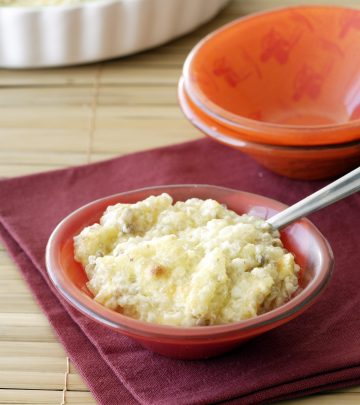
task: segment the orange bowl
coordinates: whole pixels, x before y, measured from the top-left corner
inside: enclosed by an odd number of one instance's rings
[[[238,137],[244,140],[275,145],[300,146],[338,144],[360,140],[360,10],[326,6],[303,6],[256,14],[236,20],[206,37],[192,51],[185,62],[183,73],[186,90],[193,103],[214,121],[236,132]]]
[[[311,180],[327,178],[342,174],[360,164],[360,141],[356,141],[337,145],[307,146],[290,146],[263,144],[248,141],[240,138],[237,132],[213,120],[194,104],[185,91],[183,79],[180,79],[178,89],[178,96],[179,102],[184,114],[192,124],[212,139],[216,141],[241,151],[251,156],[265,167],[276,173],[292,178]]]
[[[324,289],[331,277],[333,265],[333,256],[329,244],[320,232],[310,221],[303,219],[281,231],[281,238],[286,248],[295,254],[297,262],[301,268],[299,279],[299,288],[291,300],[276,309],[244,321],[223,325],[191,327],[178,327],[153,324],[130,318],[103,306],[94,300],[86,284],[88,280],[85,272],[80,264],[74,260],[73,238],[85,227],[98,221],[106,207],[118,203],[134,203],[152,195],[158,195],[164,192],[169,193],[175,201],[183,201],[189,198],[196,197],[203,199],[211,198],[227,205],[231,209],[240,214],[246,213],[267,219],[287,207],[276,201],[262,196],[220,187],[204,185],[169,185],[136,190],[111,196],[95,201],[76,210],[62,221],[53,232],[48,242],[46,253],[46,267],[51,280],[58,290],[68,302],[91,319],[118,332],[133,338],[146,347],[158,353],[168,356],[185,359],[206,358],[224,353],[246,341],[287,322],[299,315],[313,303]]]

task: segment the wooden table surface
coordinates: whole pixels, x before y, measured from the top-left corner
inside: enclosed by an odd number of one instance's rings
[[[59,69],[16,71],[0,70],[0,177],[21,175],[102,160],[134,151],[195,139],[202,136],[183,117],[176,100],[176,87],[183,61],[193,45],[208,32],[239,16],[264,9],[286,5],[310,3],[308,1],[286,0],[234,0],[216,19],[191,34],[159,48],[130,57],[86,66]],[[67,356],[7,252],[0,245],[0,404],[61,404],[67,363]],[[343,404],[353,405],[360,404],[360,386],[349,389],[309,397],[299,400],[286,402],[288,405]],[[71,363],[65,400],[65,404],[95,404],[94,398]],[[359,0],[317,1],[315,2],[359,6]]]

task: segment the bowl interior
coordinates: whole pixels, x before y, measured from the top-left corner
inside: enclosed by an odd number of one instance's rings
[[[181,77],[178,87],[178,96],[180,106],[186,117],[196,127],[211,138],[224,144],[245,150],[256,150],[268,153],[275,157],[286,156],[292,154],[294,158],[299,157],[301,153],[305,155],[310,159],[321,160],[325,155],[336,159],[345,158],[349,153],[356,152],[358,157],[360,153],[359,148],[359,141],[328,145],[310,145],[306,146],[288,145],[282,145],[263,143],[252,142],[247,140],[246,137],[242,138],[234,128],[230,128],[214,120],[196,105],[188,95],[185,88],[183,79]]]
[[[360,59],[360,11],[333,7],[300,7],[279,10],[238,20],[213,34],[200,43],[191,56],[186,71],[188,81],[187,88],[191,94],[210,109],[235,120],[241,117],[266,123],[293,126],[321,126],[335,124],[343,124],[360,118],[360,83],[359,79]]]
[[[153,195],[157,195],[167,191],[176,200],[185,200],[191,197],[205,198],[214,198],[240,214],[247,213],[261,217],[267,218],[284,209],[284,205],[276,201],[257,195],[214,186],[202,186],[187,185],[183,186],[168,186],[137,190],[132,192],[120,194],[96,201],[76,211],[60,223],[49,240],[47,251],[47,269],[52,280],[64,296],[76,307],[97,320],[108,325],[122,329],[135,331],[148,335],[152,333],[163,334],[167,336],[180,336],[188,338],[205,335],[209,333],[226,333],[243,328],[250,329],[259,325],[266,325],[277,319],[282,319],[300,310],[316,297],[328,281],[330,274],[332,260],[330,248],[316,227],[306,220],[302,220],[282,231],[282,239],[286,248],[295,254],[298,263],[302,269],[300,277],[300,288],[292,299],[281,307],[252,319],[235,324],[212,326],[204,328],[180,328],[146,323],[129,318],[106,308],[94,301],[91,294],[86,286],[87,277],[81,266],[74,260],[73,237],[85,227],[98,221],[107,206],[120,202],[132,203]]]

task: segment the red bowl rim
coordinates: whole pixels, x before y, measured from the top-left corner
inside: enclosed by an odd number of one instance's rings
[[[326,150],[327,151],[335,150],[342,151],[350,150],[355,146],[360,146],[360,140],[337,144],[300,146],[290,145],[279,145],[260,143],[249,141],[237,136],[236,132],[227,127],[223,126],[216,121],[212,121],[214,125],[210,126],[206,123],[204,121],[192,107],[186,98],[190,97],[185,89],[183,76],[181,76],[178,85],[178,101],[185,117],[198,129],[213,139],[224,144],[240,149],[246,149],[250,148],[256,150],[260,150],[268,152],[270,148],[277,151],[301,152],[316,153]],[[212,117],[207,116],[208,120],[212,120]],[[231,135],[232,131],[235,134]]]
[[[301,219],[295,223],[310,229],[318,244],[321,253],[322,265],[319,274],[299,294],[283,305],[271,311],[250,319],[234,323],[201,327],[181,327],[153,324],[128,317],[105,307],[79,291],[74,285],[66,282],[60,264],[60,245],[68,228],[84,210],[111,200],[113,204],[116,198],[132,195],[142,191],[159,192],[171,189],[188,188],[190,192],[192,189],[207,188],[236,193],[241,196],[260,199],[260,203],[266,203],[265,206],[280,211],[288,206],[273,199],[250,193],[229,188],[202,184],[178,184],[147,187],[116,194],[95,200],[75,210],[61,221],[56,227],[49,238],[46,249],[46,267],[49,278],[61,295],[73,306],[87,316],[105,325],[128,334],[150,338],[163,338],[169,340],[176,340],[180,338],[184,340],[203,340],[204,338],[229,337],[241,332],[247,332],[276,323],[300,313],[315,300],[327,285],[331,277],[334,263],[332,250],[328,242],[315,225],[306,219]]]
[[[339,143],[339,140],[331,142],[325,142],[314,135],[315,130],[320,137],[325,133],[333,132],[345,129],[360,127],[360,119],[334,124],[310,125],[289,125],[260,121],[229,112],[212,101],[202,92],[198,85],[192,82],[191,77],[192,65],[193,61],[204,44],[223,32],[237,25],[249,20],[265,17],[272,14],[279,14],[283,12],[312,9],[335,9],[339,11],[360,11],[354,8],[328,5],[303,5],[301,6],[281,7],[266,11],[254,13],[248,16],[241,17],[219,28],[207,35],[195,45],[188,55],[184,63],[182,74],[184,78],[184,85],[187,93],[195,105],[216,121],[239,130],[246,130],[256,135],[256,131],[271,131],[271,139],[273,143],[276,138],[283,144],[281,137],[289,133],[295,134],[300,133],[309,135],[302,144],[314,145],[318,144],[335,143]],[[345,142],[359,139],[359,135],[356,135],[343,138]],[[292,144],[297,145],[298,144],[295,138]]]

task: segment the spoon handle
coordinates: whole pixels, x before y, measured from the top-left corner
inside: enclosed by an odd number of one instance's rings
[[[360,166],[354,170],[323,188],[305,198],[281,212],[268,219],[267,222],[275,229],[281,229],[293,222],[309,214],[329,205],[354,193],[360,190]]]

